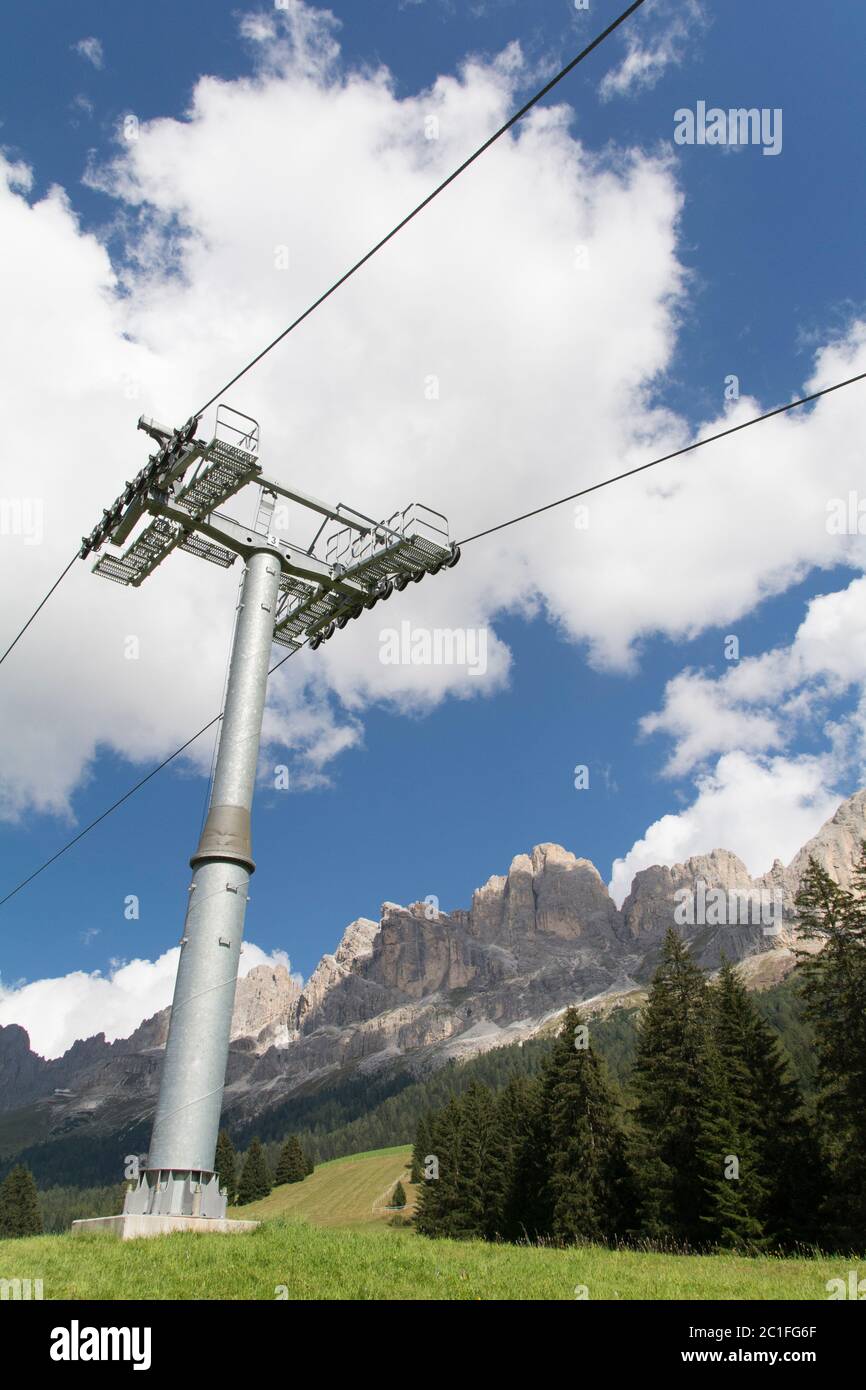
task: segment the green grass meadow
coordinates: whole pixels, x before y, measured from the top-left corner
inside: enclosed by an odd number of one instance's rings
[[[59,1235],[0,1241],[0,1278],[42,1279],[44,1299],[137,1300],[485,1300],[826,1300],[828,1279],[847,1276],[853,1262],[829,1257],[782,1259],[733,1255],[678,1255],[611,1250],[590,1246],[564,1250],[424,1239],[408,1227],[391,1227],[387,1199],[394,1185],[407,1171],[408,1149],[396,1148],[336,1160],[320,1167],[302,1183],[279,1188],[261,1202],[231,1211],[231,1216],[256,1217],[263,1223],[252,1233],[228,1237],[182,1234],[124,1242],[101,1235]]]

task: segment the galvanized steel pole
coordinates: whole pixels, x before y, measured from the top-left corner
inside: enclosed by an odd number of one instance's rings
[[[251,853],[250,820],[281,568],[275,553],[256,550],[248,559],[234,641],[209,812],[197,850],[191,860],[193,873],[159,1096],[144,1184],[147,1211],[222,1215],[215,1207],[213,1168],[225,1078],[231,1022],[250,877],[255,868]]]

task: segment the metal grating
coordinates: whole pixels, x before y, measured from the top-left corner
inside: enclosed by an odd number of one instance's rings
[[[178,524],[157,516],[121,556],[103,555],[93,568],[93,573],[117,582],[138,586],[176,546],[183,534]]]
[[[370,529],[360,534],[349,528],[339,530],[328,537],[326,544],[326,559],[329,564],[341,563],[348,570],[356,564],[372,558],[410,536],[441,551],[449,548],[450,544],[447,519],[440,513],[416,501],[391,516],[387,521],[371,524]]]
[[[281,593],[290,593],[306,595],[314,590],[314,587],[306,581],[283,570],[281,573],[279,589]]]
[[[255,456],[220,439],[214,439],[204,452],[209,464],[177,493],[177,498],[199,518],[205,517],[235,493],[242,486],[262,470]]]
[[[225,568],[229,568],[234,562],[237,557],[236,553],[201,536],[191,532],[179,545],[181,550]]]
[[[197,535],[186,532],[177,522],[156,516],[122,555],[104,554],[93,568],[95,574],[118,583],[138,586],[172,550],[178,548],[225,568],[234,563],[235,553]],[[179,489],[176,498],[191,515],[191,520],[202,520],[262,470],[254,454],[215,438],[204,451],[205,465],[188,484]]]
[[[128,565],[119,557],[107,555],[102,557],[93,568],[93,572],[100,576],[120,584],[128,585],[135,573],[134,569]]]
[[[401,574],[412,575],[420,570],[427,572],[445,561],[451,553],[449,548],[434,545],[423,537],[411,536],[384,550],[379,550],[358,564],[347,568],[345,572],[347,578],[356,579],[360,582],[378,581]]]
[[[364,595],[347,595],[336,589],[324,590],[306,584],[291,576],[284,576],[280,589],[288,601],[278,617],[273,640],[281,646],[297,647],[301,636],[312,636],[336,619],[353,614],[364,601]],[[379,582],[431,572],[449,559],[452,553],[449,545],[438,544],[423,536],[412,535],[371,553],[346,569],[343,577],[363,586],[368,595],[373,595]]]

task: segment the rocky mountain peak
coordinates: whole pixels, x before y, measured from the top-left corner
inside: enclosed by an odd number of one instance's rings
[[[785,889],[790,894],[796,893],[796,887],[807,867],[812,856],[839,882],[846,886],[850,885],[854,866],[859,858],[861,846],[866,835],[866,789],[862,789],[841,803],[832,817],[798,853],[785,872]]]
[[[30,1040],[29,1035],[25,1029],[19,1025],[14,1024],[0,1025],[0,1046],[5,1056],[10,1058],[16,1055],[26,1055],[30,1050]]]
[[[381,924],[366,918],[356,919],[346,927],[335,953],[324,955],[298,997],[294,1018],[295,1027],[299,1029],[305,1025],[310,1016],[320,1014],[325,1000],[339,982],[350,976],[354,976],[372,953],[374,944],[380,932]],[[383,907],[383,921],[386,913],[393,905],[386,903]]]
[[[301,988],[284,965],[261,964],[249,971],[237,984],[230,1036],[234,1039],[243,1037],[255,1039],[260,1049],[270,1045],[285,1046],[288,1042],[290,1027],[294,1022],[294,1012]]]
[[[356,963],[366,958],[371,954],[376,937],[380,930],[380,923],[366,918],[357,918],[346,927],[335,954],[337,962],[350,968]],[[382,911],[384,917],[385,906]]]
[[[552,842],[546,842],[534,846],[529,857],[534,875],[538,875],[559,869],[568,870],[582,866],[588,867],[601,881],[601,877],[594,865],[589,860],[576,857],[573,853],[562,846]]]
[[[506,874],[492,876],[474,892],[469,908],[437,913],[433,903],[383,903],[380,922],[361,917],[348,924],[333,954],[325,954],[302,991],[283,966],[261,965],[238,983],[225,1105],[248,1118],[330,1073],[402,1066],[417,1072],[444,1060],[535,1035],[571,1003],[605,1007],[647,985],[665,933],[673,925],[682,932],[697,963],[715,970],[723,954],[744,967],[753,981],[777,982],[792,965],[793,898],[810,855],[839,880],[848,884],[866,832],[866,789],[845,802],[786,867],[777,860],[763,877],[752,880],[743,861],[722,848],[670,866],[654,866],[637,873],[621,911],[616,908],[595,865],[557,844],[544,842],[513,858]],[[10,1109],[45,1100],[61,1128],[123,1103],[150,1113],[170,1011],[166,1010],[143,1023],[130,1038],[109,1044],[101,1036],[77,1043],[64,1057],[46,1062],[31,1051],[25,1030],[14,1026],[0,1029],[0,1108]],[[713,889],[724,902],[742,892],[781,894],[787,915],[782,933],[767,933],[761,920],[709,918],[680,925],[675,916],[682,889],[697,908]]]
[[[678,901],[677,895],[684,889],[690,892],[702,883],[708,890],[721,889],[725,892],[745,892],[754,889],[753,881],[746,866],[738,856],[727,850],[717,849],[707,854],[693,856],[684,862],[666,866],[655,866],[636,872],[629,894],[622,905],[622,920],[629,938],[639,941],[659,940],[668,929],[676,923],[674,914]]]

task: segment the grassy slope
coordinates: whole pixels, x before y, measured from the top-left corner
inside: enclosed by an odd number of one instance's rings
[[[405,1182],[412,1150],[406,1146],[398,1146],[330,1161],[321,1165],[301,1183],[279,1186],[266,1198],[258,1202],[232,1209],[230,1215],[242,1218],[270,1219],[276,1217],[288,1217],[309,1221],[318,1226],[342,1227],[361,1224],[377,1225],[394,1214],[387,1209],[387,1202],[397,1181],[402,1178],[411,1203],[411,1190]]]
[[[570,1300],[583,1285],[594,1299],[824,1299],[829,1278],[846,1276],[851,1262],[838,1259],[752,1259],[735,1256],[683,1256],[611,1251],[594,1247],[559,1250],[486,1245],[480,1242],[428,1241],[406,1228],[389,1228],[384,1203],[402,1173],[410,1152],[403,1146],[335,1160],[322,1166],[302,1183],[280,1187],[260,1203],[237,1209],[237,1215],[262,1217],[263,1225],[253,1234],[229,1237],[181,1235],[122,1243],[103,1237],[52,1236],[0,1242],[0,1277],[43,1279],[45,1299],[274,1299],[283,1285],[290,1299],[403,1300]]]

